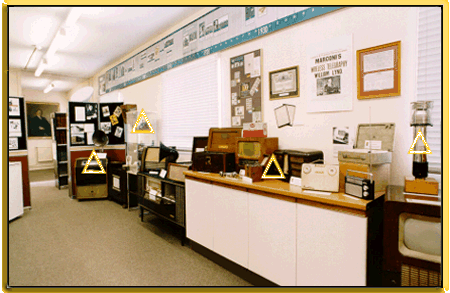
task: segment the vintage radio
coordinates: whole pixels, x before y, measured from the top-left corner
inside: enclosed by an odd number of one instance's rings
[[[245,176],[252,178],[252,182],[258,182],[262,180],[261,178],[263,173],[263,166],[258,163],[259,164],[246,164],[245,167]]]
[[[390,173],[390,164],[376,164],[371,167],[367,164],[359,164],[355,163],[339,162],[339,169],[340,172],[339,177],[339,192],[345,192],[345,178],[348,170],[351,170],[363,172],[368,172],[373,174],[374,188],[375,192],[381,191],[385,191],[387,186],[389,185]],[[357,173],[350,173],[350,175],[363,178],[365,176],[362,176]]]
[[[353,196],[367,200],[374,200],[374,187],[373,174],[370,173],[351,170],[347,170],[347,175],[345,177],[345,193]],[[348,174],[349,171],[356,173],[362,173],[370,177],[370,179],[353,176]]]
[[[338,192],[339,188],[339,165],[321,164],[317,164],[305,163],[302,167],[302,188],[305,189],[334,192]]]
[[[296,150],[278,150],[274,152],[277,160],[288,181],[290,176],[301,177],[302,165],[304,163],[311,163],[318,160],[323,160],[324,156],[322,151],[310,149],[300,149]]]
[[[157,171],[161,169],[167,169],[168,163],[172,162],[176,162],[178,157],[178,153],[175,149],[167,147],[164,144],[160,143],[160,147],[146,147],[143,151],[142,156],[141,171]]]
[[[76,194],[77,199],[108,198],[107,174],[85,173],[83,175],[83,171],[88,160],[88,158],[77,158],[75,164],[75,173],[74,175]],[[99,171],[101,170],[96,160],[92,159],[89,164],[88,170],[95,170]],[[99,160],[104,169],[107,170],[107,158]]]
[[[235,154],[233,153],[211,152],[198,152],[193,154],[193,158],[192,171],[199,171],[215,173],[219,173],[220,171],[225,172],[232,172],[236,170],[235,165]]]
[[[442,257],[442,226],[441,201],[420,200],[411,201],[407,194],[403,192],[403,186],[388,186],[384,204],[383,255],[383,281],[382,286],[419,286],[442,287],[441,265]]]
[[[207,151],[214,152],[220,152],[235,153],[235,137],[241,137],[242,128],[210,128],[207,149]]]
[[[384,123],[382,124],[359,124],[358,127],[356,143],[355,149],[338,152],[338,156],[339,162],[359,163],[368,164],[376,164],[391,163],[392,159],[392,154],[394,142],[395,124],[393,123]]]
[[[191,161],[193,161],[193,154],[197,152],[202,152],[207,151],[208,139],[208,137],[193,137],[193,146],[192,150]]]
[[[247,138],[239,137],[241,138],[235,138],[236,150],[236,164],[239,169],[244,168],[245,164],[261,163],[264,157],[271,155],[274,151],[278,149],[278,138],[247,137]]]

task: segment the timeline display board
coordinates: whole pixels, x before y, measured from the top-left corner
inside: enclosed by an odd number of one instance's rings
[[[231,123],[233,127],[237,127],[242,126],[243,123],[254,122],[262,122],[261,83],[261,71],[262,57],[261,50],[257,50],[252,52],[231,58],[230,61],[230,69],[231,105]]]
[[[120,107],[124,103],[99,103],[69,102],[69,119],[70,141],[70,146],[85,146],[94,145],[92,138],[94,132],[99,129],[103,130],[108,136],[109,140],[108,145],[124,144],[124,125],[122,111]]]
[[[17,150],[26,150],[27,146],[25,118],[24,103],[24,97],[9,97],[8,108],[8,127],[9,149],[10,151]]]
[[[205,56],[218,52],[287,27],[341,8],[341,7],[272,7],[219,7],[200,17],[187,25],[172,33],[133,56],[110,69],[100,76],[98,81],[100,95],[119,89],[149,78],[170,69]]]

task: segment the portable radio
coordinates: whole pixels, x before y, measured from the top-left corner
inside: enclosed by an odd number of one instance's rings
[[[356,197],[368,200],[374,200],[374,187],[373,174],[371,173],[364,172],[353,170],[347,170],[345,178],[345,193]],[[348,175],[349,171],[351,172],[364,174],[369,176],[370,179],[361,178],[361,177],[352,176]]]

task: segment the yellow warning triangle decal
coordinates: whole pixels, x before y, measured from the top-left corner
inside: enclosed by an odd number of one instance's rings
[[[261,178],[266,179],[285,179],[284,173],[283,172],[277,160],[276,159],[274,154],[273,153],[269,161]],[[267,175],[267,173],[270,168],[273,162],[275,165],[279,173],[279,175]]]
[[[428,145],[421,131],[419,130],[415,139],[408,152],[408,154],[432,154],[431,150]],[[428,151],[414,151],[414,148],[417,141],[419,137],[421,138],[427,150]]]
[[[82,174],[106,174],[105,170],[101,163],[100,159],[98,158],[97,153],[93,150],[82,172]],[[93,157],[95,157],[96,160],[101,170],[88,170],[88,167]]]
[[[132,129],[131,133],[156,133],[151,125],[149,120],[145,113],[144,109],[142,109],[142,110],[136,121],[134,126]],[[149,128],[150,129],[146,129],[142,130],[137,129],[139,123],[142,118],[145,119],[146,122]]]

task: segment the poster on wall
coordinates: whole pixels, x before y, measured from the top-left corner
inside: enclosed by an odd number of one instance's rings
[[[261,65],[261,50],[257,50],[252,52],[237,56],[230,59],[230,72],[231,104],[231,116],[232,126],[242,126],[243,123],[256,122],[262,122],[261,111],[262,106],[261,99],[261,74],[262,70]]]
[[[312,44],[307,47],[308,72],[307,81],[308,84],[307,107],[307,113],[318,112],[345,111],[352,111],[352,102],[353,84],[352,79],[353,73],[352,56],[352,35],[347,35],[323,41],[319,43]]]

